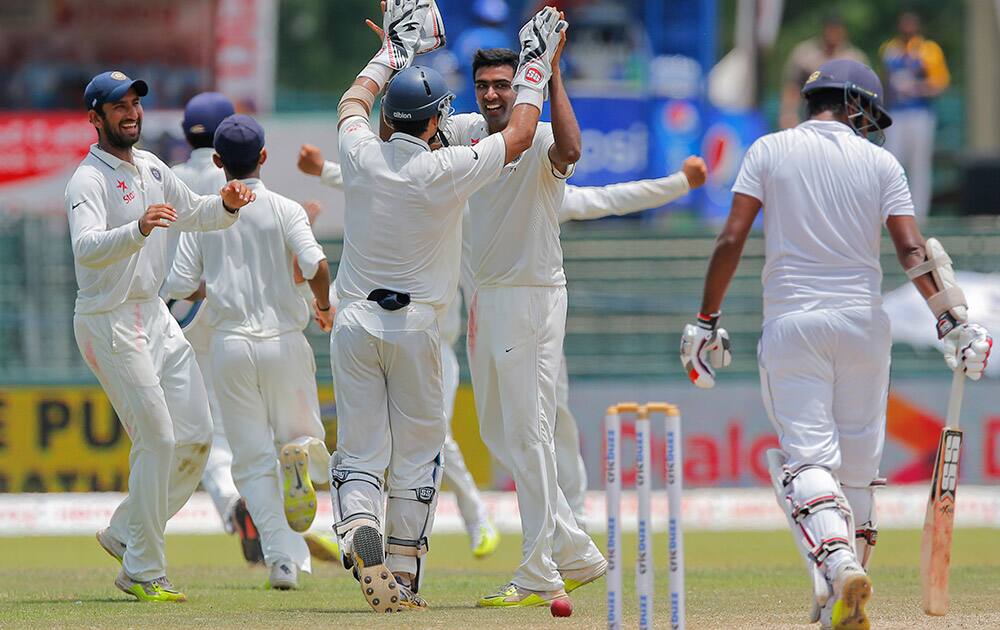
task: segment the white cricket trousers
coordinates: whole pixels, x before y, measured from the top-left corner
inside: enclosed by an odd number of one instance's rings
[[[468,469],[459,446],[453,437],[451,427],[453,421],[455,401],[460,380],[458,360],[453,346],[442,338],[441,345],[441,356],[447,433],[443,447],[443,479],[448,482],[455,494],[458,507],[469,536],[475,536],[482,526],[488,524],[488,513],[474,479]]]
[[[580,450],[580,437],[576,420],[569,406],[569,393],[568,370],[564,351],[561,355],[561,366],[556,388],[556,419],[554,439],[557,466],[558,484],[566,498],[581,528],[585,527],[585,506],[587,486],[587,475],[585,463]]]
[[[883,450],[889,380],[891,336],[889,318],[879,306],[816,310],[787,315],[765,323],[758,349],[762,395],[765,406],[777,432],[781,448],[788,457],[788,465],[793,468],[807,464],[821,465],[831,470],[844,485],[865,489],[876,478]]]
[[[231,474],[232,451],[226,438],[218,402],[214,390],[211,362],[211,343],[213,331],[203,314],[208,305],[204,301],[201,306],[201,311],[193,322],[182,329],[193,350],[201,372],[207,395],[213,426],[212,443],[201,481],[201,485],[211,498],[219,514],[226,532],[233,533],[233,524],[229,517],[233,506],[240,496]]]
[[[552,591],[564,587],[559,571],[587,568],[601,561],[601,553],[578,524],[557,480],[554,438],[556,411],[556,388],[561,365],[566,313],[566,287],[480,287],[473,297],[468,339],[474,389],[482,438],[493,454],[510,473],[515,481],[522,524],[522,561],[513,578],[515,585],[534,591]]]
[[[929,108],[910,108],[891,111],[893,123],[886,131],[886,148],[898,159],[905,171],[914,207],[916,218],[922,223],[928,215],[932,194],[932,167],[936,121],[935,113]]]
[[[302,443],[309,455],[310,478],[326,483],[328,455],[323,444],[324,430],[320,416],[313,352],[303,333],[298,331],[265,338],[256,338],[224,331],[216,331],[211,345],[213,377],[222,418],[233,454],[232,476],[259,533],[266,564],[270,566],[280,561],[291,561],[304,571],[311,571],[309,552],[302,535],[292,530],[285,516],[277,449],[290,442]]]
[[[374,302],[363,300],[344,300],[336,316],[331,346],[337,401],[337,449],[331,462],[331,468],[348,473],[362,473],[380,480],[385,476],[390,496],[401,496],[412,490],[423,488],[439,489],[441,480],[442,449],[446,431],[439,331],[435,309],[428,304],[414,303],[395,311],[387,311]],[[383,521],[384,494],[370,483],[346,483],[335,493],[341,517],[367,513],[385,525],[385,536],[410,541],[431,538],[434,502],[426,505],[410,500],[389,500]],[[389,552],[385,563],[392,572],[418,573],[417,557]],[[343,542],[349,547],[352,539],[348,535]]]
[[[74,315],[74,331],[79,349],[107,395],[132,442],[129,458],[129,494],[112,515],[110,526],[112,536],[126,545],[122,566],[128,576],[137,581],[149,581],[166,575],[164,531],[167,520],[185,504],[197,486],[208,455],[212,427],[204,384],[193,351],[163,301],[158,298],[142,302],[128,302],[109,312]]]

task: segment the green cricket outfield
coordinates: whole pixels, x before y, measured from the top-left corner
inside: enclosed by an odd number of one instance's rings
[[[119,565],[89,537],[0,538],[0,628],[265,628],[455,628],[463,630],[478,628],[605,628],[604,580],[583,587],[572,594],[575,611],[571,618],[552,618],[547,609],[487,610],[474,608],[477,597],[508,581],[519,554],[519,537],[506,535],[496,555],[480,562],[471,557],[465,536],[443,534],[432,539],[424,594],[432,610],[383,617],[369,611],[354,580],[339,565],[318,564],[312,576],[303,575],[298,592],[266,591],[266,570],[244,566],[235,537],[209,536],[167,536],[171,578],[190,598],[183,604],[139,604],[112,586]],[[809,591],[806,573],[787,532],[688,532],[686,538],[688,629],[817,628],[806,624]],[[920,607],[918,531],[885,530],[879,540],[872,573],[876,591],[870,608],[873,628],[1000,628],[1000,530],[956,529],[951,576],[951,609],[945,618],[924,617]],[[656,627],[668,627],[668,582],[665,567],[666,536],[655,538],[658,568],[656,579]],[[637,623],[633,576],[635,536],[625,535],[626,628]]]

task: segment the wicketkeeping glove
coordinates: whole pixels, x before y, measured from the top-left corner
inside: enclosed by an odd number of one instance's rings
[[[430,7],[427,13],[421,29],[419,42],[416,50],[416,54],[424,54],[445,46],[446,40],[444,24],[439,10],[436,4],[435,0],[430,0]]]
[[[550,5],[541,10],[528,22],[523,26],[519,33],[519,39],[521,46],[519,65],[512,84],[515,88],[523,86],[542,91],[547,95],[547,85],[552,74],[552,59],[558,47],[561,34],[567,27],[567,22],[560,19],[559,12]]]
[[[373,58],[372,62],[382,64],[394,72],[410,66],[421,43],[421,31],[431,7],[431,0],[387,0],[383,21],[383,46]]]
[[[696,325],[689,324],[685,325],[682,335],[680,347],[680,356],[681,362],[690,380],[699,388],[712,388],[715,383],[715,368],[725,367],[731,364],[730,339],[726,330],[718,327],[719,313],[711,315],[699,314]]]
[[[953,370],[962,370],[972,380],[979,380],[987,365],[993,342],[992,338],[986,329],[976,324],[961,324],[955,328],[943,338],[943,351],[946,364]]]

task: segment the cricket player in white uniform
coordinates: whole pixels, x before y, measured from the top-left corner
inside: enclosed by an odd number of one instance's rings
[[[153,153],[132,149],[140,136],[143,113],[140,98],[149,92],[145,81],[134,81],[117,70],[96,75],[84,92],[89,121],[98,130],[98,138],[68,183],[65,196],[78,288],[73,327],[79,349],[109,398],[132,441],[128,495],[112,517],[110,527],[98,533],[99,544],[123,563],[115,586],[143,601],[183,601],[187,598],[167,580],[163,532],[168,518],[183,506],[198,485],[211,442],[211,420],[203,382],[193,352],[158,293],[167,271],[167,233],[173,231],[225,229],[236,221],[239,209],[255,197],[243,183],[228,182],[218,196],[195,196]]]
[[[778,434],[780,448],[767,452],[775,492],[814,581],[813,620],[836,629],[870,628],[865,608],[873,590],[866,570],[876,538],[877,524],[873,493],[883,448],[891,346],[889,320],[882,308],[879,251],[882,224],[887,227],[901,262],[937,317],[939,336],[945,339],[948,365],[976,380],[981,376],[992,342],[984,328],[965,323],[965,297],[955,284],[950,261],[935,239],[924,240],[918,228],[905,176],[897,160],[887,151],[864,139],[892,124],[882,104],[882,85],[873,71],[852,59],[826,62],[810,76],[803,88],[810,118],[795,128],[760,137],[749,149],[735,183],[732,209],[711,257],[698,324],[684,327],[680,358],[693,383],[705,389],[714,385],[714,369],[729,363],[728,335],[718,326],[721,303],[754,220],[763,207],[766,257],[762,278],[764,289],[764,324],[758,351],[763,401]]]
[[[428,33],[428,16],[437,12],[410,0],[388,4],[384,18],[385,43],[340,101],[339,148],[345,188],[344,250],[336,280],[339,303],[331,346],[338,404],[338,447],[330,463],[335,529],[368,603],[378,612],[427,607],[418,593],[440,483],[441,451],[446,433],[438,316],[456,295],[461,251],[461,212],[471,194],[501,175],[501,169],[529,147],[543,102],[540,85],[523,88],[508,129],[473,148],[457,147],[431,152],[428,143],[448,116],[453,95],[438,72],[410,64]],[[539,56],[542,67],[551,60],[564,25],[555,10],[545,9],[531,20],[538,36],[525,44]],[[368,119],[372,104],[394,71],[404,68],[391,81],[382,102],[382,118],[396,130],[386,142],[379,140]],[[389,486],[384,519],[383,476]],[[389,545],[385,557],[383,531]]]
[[[171,298],[190,294],[205,276],[206,292],[213,304],[212,371],[222,418],[233,449],[232,474],[258,529],[272,589],[296,589],[299,571],[311,571],[309,551],[300,533],[310,527],[316,511],[316,497],[311,478],[325,479],[328,456],[324,443],[324,431],[320,417],[313,352],[302,332],[309,323],[309,309],[293,280],[293,257],[315,298],[315,317],[326,332],[332,328],[332,314],[328,299],[330,276],[327,261],[311,230],[305,210],[299,204],[266,189],[258,176],[267,157],[263,129],[250,116],[233,115],[221,122],[214,136],[216,159],[228,176],[241,179],[257,196],[250,218],[226,233],[183,236],[165,289]],[[283,502],[277,466],[279,448],[286,496]]]
[[[213,332],[208,322],[212,319],[210,302],[196,291],[195,300],[168,300],[168,306],[178,319],[185,336],[191,345],[203,377],[213,421],[212,445],[202,478],[201,485],[211,498],[219,514],[226,532],[239,534],[244,559],[252,563],[263,563],[264,559],[257,531],[233,481],[231,471],[232,453],[226,438],[212,378],[210,349]],[[223,94],[216,92],[205,92],[196,95],[187,103],[181,125],[186,139],[192,148],[189,159],[173,167],[174,173],[196,194],[206,194],[219,189],[226,181],[224,171],[214,163],[212,145],[215,131],[221,121],[236,112],[232,102]],[[169,260],[172,262],[180,234],[170,234]]]
[[[504,170],[503,176],[470,198],[466,240],[476,289],[469,308],[468,350],[481,436],[493,454],[515,479],[522,524],[522,561],[511,581],[497,592],[480,598],[479,606],[539,606],[601,576],[607,564],[597,547],[579,526],[558,483],[553,439],[556,414],[556,386],[561,368],[566,309],[566,295],[558,217],[566,182],[580,153],[580,133],[555,60],[551,67],[539,68],[522,52],[519,66],[515,52],[503,49],[480,50],[473,61],[476,92],[482,114],[455,115],[444,128],[447,144],[479,147],[507,127],[516,85],[546,85],[551,98],[552,124],[539,124],[530,150]],[[520,38],[530,37],[530,29],[521,29]]]

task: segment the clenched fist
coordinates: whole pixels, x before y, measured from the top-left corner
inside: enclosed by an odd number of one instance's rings
[[[691,190],[701,187],[706,182],[707,176],[707,167],[704,159],[698,156],[690,156],[683,161],[682,170],[688,181]]]
[[[297,165],[300,171],[306,174],[316,176],[321,176],[324,163],[322,154],[319,148],[313,145],[307,144],[303,144],[300,150]]]

